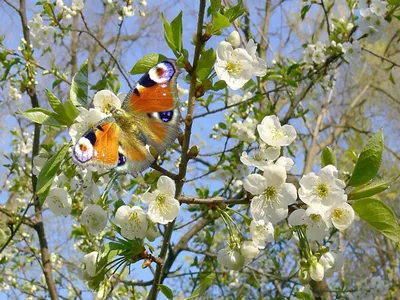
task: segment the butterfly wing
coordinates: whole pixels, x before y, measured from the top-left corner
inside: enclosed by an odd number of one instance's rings
[[[178,105],[179,101],[176,81],[180,71],[174,60],[163,60],[148,71],[138,82],[136,86],[127,96],[122,106],[124,110],[133,115],[139,115],[140,119],[143,123],[140,129],[145,137],[147,143],[153,147],[157,152],[162,153],[165,149],[169,147],[180,133],[179,122],[180,117]]]
[[[77,142],[73,147],[72,156],[73,161],[78,165],[84,167],[91,165],[95,165],[109,169],[115,168],[118,173],[131,173],[135,175],[150,166],[154,159],[151,155],[143,142],[136,136],[127,136],[120,128],[112,117],[104,119],[88,130]]]

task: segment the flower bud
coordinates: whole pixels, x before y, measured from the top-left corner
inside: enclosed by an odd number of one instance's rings
[[[96,264],[99,253],[96,251],[94,251],[90,253],[85,255],[83,258],[83,260],[85,264],[85,269],[89,276],[93,277],[96,273]]]
[[[233,270],[240,270],[243,266],[245,262],[245,258],[241,255],[237,249],[232,249],[229,247],[225,247],[227,248],[221,249],[218,253],[217,258],[218,262],[227,268]]]
[[[190,149],[188,154],[189,158],[193,158],[197,157],[197,154],[198,156],[200,150],[199,146],[195,145],[190,148],[192,149]]]
[[[260,252],[260,251],[257,246],[253,241],[244,241],[241,246],[240,248],[241,252],[241,255],[249,259],[254,259]]]
[[[323,280],[324,276],[324,268],[320,263],[316,262],[310,265],[309,270],[309,271],[311,279],[318,282]]]
[[[240,42],[241,42],[239,33],[236,31],[234,31],[230,33],[227,38],[226,41],[231,44],[233,48],[238,48],[240,46]]]

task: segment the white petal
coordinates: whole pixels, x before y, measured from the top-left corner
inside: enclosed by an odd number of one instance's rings
[[[263,174],[266,180],[268,186],[278,187],[282,185],[286,180],[287,176],[285,168],[282,166],[271,164],[264,168],[264,174]]]
[[[93,251],[88,254],[84,255],[83,260],[85,264],[85,269],[89,276],[95,276],[96,272],[96,266],[99,253],[97,251]]]
[[[227,42],[223,41],[218,45],[216,52],[217,56],[217,58],[221,60],[228,61],[230,58],[233,52],[233,48],[231,44]]]
[[[106,114],[109,114],[112,107],[119,108],[121,107],[121,103],[120,100],[112,91],[108,90],[101,90],[94,95],[93,102],[94,107],[98,109],[100,111]]]
[[[254,195],[258,195],[263,193],[266,189],[267,185],[266,179],[262,176],[258,174],[249,174],[244,180],[244,189]]]
[[[288,215],[288,210],[287,206],[285,207],[273,207],[273,209],[268,209],[266,215],[267,219],[274,225],[285,219]]]
[[[250,206],[250,212],[254,220],[258,221],[263,219],[266,223],[269,222],[267,216],[268,202],[263,194],[262,196],[257,196],[252,198]]]
[[[129,206],[125,205],[124,205],[120,207],[119,207],[115,215],[115,219],[114,222],[119,225],[121,225],[125,223],[128,218],[130,214],[131,209]]]
[[[242,154],[240,158],[240,161],[244,164],[248,166],[253,166],[254,160],[253,158],[249,156],[246,152],[242,152]]]
[[[286,172],[289,172],[293,166],[294,165],[294,161],[290,158],[284,157],[280,157],[275,163],[275,164],[280,165],[286,168]]]
[[[246,258],[250,259],[254,259],[260,252],[260,251],[257,244],[252,241],[245,241],[241,244],[240,249],[241,255]]]
[[[300,209],[293,211],[290,215],[288,219],[289,224],[293,226],[295,226],[302,225],[306,223],[307,215],[306,211],[303,209]]]
[[[121,234],[125,237],[129,239],[134,239],[136,238],[143,239],[146,235],[148,224],[147,216],[146,215],[142,209],[138,206],[133,206],[130,211],[130,214],[124,224],[122,224],[121,229]]]
[[[310,276],[313,280],[318,282],[323,280],[324,276],[324,269],[322,265],[320,263],[316,262],[310,266]]]
[[[157,196],[160,192],[156,190],[157,191],[152,192],[148,192],[144,194],[141,198],[141,199],[144,203],[148,203],[149,204],[155,201]]]
[[[218,262],[227,268],[233,270],[240,270],[243,266],[245,262],[245,258],[236,250],[232,250],[231,248],[227,247],[223,249],[222,249],[218,252],[217,259]]]
[[[296,139],[297,135],[296,131],[294,127],[290,125],[286,125],[282,126],[281,130],[285,135],[285,137],[282,142],[281,146],[287,146],[289,145]]]
[[[297,198],[297,190],[293,183],[284,183],[278,193],[278,198],[283,206],[286,206],[291,204],[295,202]]]
[[[173,197],[175,196],[176,186],[175,188],[175,183],[172,179],[168,177],[163,175],[158,180],[157,185],[157,189],[161,191],[164,195],[168,196]]]
[[[72,206],[72,202],[71,198],[67,192],[67,191],[62,188],[51,188],[49,193],[45,201],[49,208],[55,215],[60,216],[68,216],[71,212]]]
[[[334,179],[338,178],[338,171],[336,167],[332,165],[328,165],[326,166],[320,170],[319,175],[322,181],[326,182],[330,182],[334,181]]]
[[[265,151],[265,156],[267,160],[272,161],[276,160],[279,157],[280,153],[281,147],[268,147]]]

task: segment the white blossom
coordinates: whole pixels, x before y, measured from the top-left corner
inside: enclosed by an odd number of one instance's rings
[[[180,210],[180,206],[179,201],[174,198],[176,189],[174,181],[170,178],[166,176],[161,176],[158,180],[157,185],[157,189],[153,192],[149,192],[143,195],[142,201],[149,204],[148,215],[151,221],[161,224],[166,224],[174,220],[177,216]]]
[[[218,46],[216,51],[217,57],[214,67],[218,77],[220,80],[224,80],[231,89],[236,90],[241,88],[246,82],[250,80],[253,74],[253,69],[252,65],[253,59],[246,50],[241,48],[233,49],[232,45],[228,42],[222,41]]]
[[[95,108],[96,109],[105,114],[108,115],[110,114],[110,110],[111,108],[115,108],[119,109],[121,106],[121,102],[120,100],[112,91],[108,90],[101,90],[95,94],[93,100],[93,104]]]
[[[252,238],[253,242],[257,244],[259,248],[264,248],[266,243],[274,241],[274,228],[271,222],[266,222],[263,220],[252,220],[250,224],[250,237]]]
[[[84,254],[83,261],[85,265],[85,269],[88,275],[92,277],[96,275],[96,267],[97,261],[99,254],[97,251],[93,251],[85,255]]]
[[[91,204],[86,207],[83,211],[81,215],[81,222],[86,225],[90,234],[94,235],[99,233],[106,227],[108,218],[107,217],[107,212],[100,206],[95,204]]]
[[[343,43],[343,50],[345,59],[350,63],[356,62],[360,60],[361,52],[361,47],[359,42],[357,41],[353,41],[353,43],[351,43],[347,42]]]
[[[342,203],[338,203],[333,207],[327,211],[327,218],[332,222],[333,226],[340,230],[344,230],[348,228],[350,226],[354,219],[354,211],[352,207],[346,202],[340,202]]]
[[[64,216],[64,217],[68,216],[71,212],[72,206],[72,202],[71,198],[67,192],[67,191],[62,188],[55,187],[50,189],[48,196],[46,198],[45,202],[53,213],[58,216]]]
[[[370,7],[371,11],[372,12],[376,15],[382,17],[386,14],[386,11],[387,1],[376,0],[372,0],[371,3]]]
[[[230,247],[226,247],[226,248],[219,250],[219,251],[217,255],[217,261],[221,264],[227,268],[231,270],[239,270],[244,266],[245,260],[245,259],[237,249],[231,249]]]
[[[33,162],[33,166],[32,173],[37,176],[38,176],[42,168],[46,162],[47,162],[48,158],[38,155],[34,158]]]
[[[267,116],[263,118],[261,124],[257,125],[257,130],[262,140],[269,145],[274,146],[287,146],[291,144],[296,138],[297,134],[293,126],[287,124],[282,126],[277,116],[271,115],[272,116]]]
[[[121,233],[125,238],[132,239],[138,238],[143,239],[146,235],[148,224],[147,216],[144,212],[140,206],[136,206],[131,207],[124,205],[119,207],[116,213],[115,218],[115,223],[121,226]]]
[[[325,273],[325,277],[329,277],[333,275],[334,272],[338,272],[342,267],[344,262],[344,257],[342,253],[339,253],[334,251],[330,251],[325,253],[320,257],[319,262],[324,268]]]
[[[248,166],[254,166],[259,169],[262,169],[275,160],[279,157],[280,153],[280,147],[274,147],[262,148],[260,147],[259,149],[255,150],[253,156],[250,156],[244,151],[241,156],[240,159],[242,163]]]
[[[80,11],[84,8],[84,4],[83,0],[72,0],[71,7],[72,10],[76,11]]]
[[[275,165],[270,165],[264,168],[263,176],[259,174],[251,174],[244,179],[244,186],[245,190],[256,196],[252,200],[250,206],[250,212],[255,220],[264,220],[273,224],[275,224],[287,217],[288,213],[288,205],[292,204],[297,199],[297,192],[295,186],[290,183],[285,183],[287,177],[285,168],[283,166]]]
[[[306,210],[302,209],[298,209],[291,213],[288,219],[289,224],[293,226],[306,225],[306,234],[308,239],[312,241],[321,240],[325,237],[328,232],[329,227],[327,222],[325,218],[325,212],[319,207],[310,207]]]
[[[243,121],[238,121],[232,124],[233,133],[236,134],[237,138],[241,141],[245,142],[250,143],[254,142],[256,139],[255,132],[254,134],[257,124],[256,126],[256,121],[252,118],[248,117],[247,119],[242,122]]]
[[[331,207],[337,203],[343,202],[347,200],[344,189],[345,185],[344,181],[338,179],[338,171],[336,167],[332,165],[328,165],[321,169],[319,175],[317,175],[313,172],[303,176],[300,181],[299,198],[305,203],[311,206],[325,206],[325,208]]]

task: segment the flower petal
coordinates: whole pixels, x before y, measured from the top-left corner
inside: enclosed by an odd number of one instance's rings
[[[288,219],[289,224],[293,226],[295,226],[302,225],[306,223],[307,215],[306,211],[303,209],[300,209],[293,211],[290,215]]]
[[[272,164],[267,166],[264,169],[264,174],[263,174],[266,180],[267,184],[267,186],[271,186],[278,187],[282,185],[286,180],[287,176],[286,171],[284,167],[279,165]]]
[[[266,179],[262,176],[258,174],[249,174],[244,180],[244,189],[254,195],[258,195],[263,193],[266,189],[267,185]]]
[[[119,207],[115,215],[115,218],[114,223],[118,224],[116,225],[121,225],[125,223],[128,218],[130,214],[131,209],[129,206],[125,205]]]
[[[175,195],[176,188],[175,183],[172,179],[168,177],[163,175],[158,180],[157,185],[157,189],[167,196],[174,197]]]

